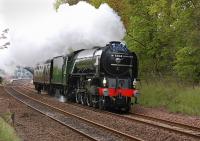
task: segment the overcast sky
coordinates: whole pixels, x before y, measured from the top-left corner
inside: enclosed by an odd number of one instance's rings
[[[4,17],[4,21],[5,19],[8,25],[11,26],[17,24],[21,24],[22,26],[26,23],[23,23],[28,19],[31,21],[35,19],[35,18],[44,17],[43,15],[48,14],[50,10],[51,11],[52,11],[53,5],[53,0],[0,0],[0,21],[2,21],[2,17]]]
[[[3,30],[7,28],[11,29],[12,31],[17,30],[21,30],[25,29],[26,30],[28,24],[30,29],[31,27],[31,23],[35,24],[35,20],[37,19],[39,24],[39,19],[43,19],[49,15],[53,8],[53,4],[54,0],[0,0],[0,37],[1,35]],[[0,68],[3,69],[8,66],[12,66],[12,61],[10,61],[12,57],[11,56],[11,49],[7,49],[1,50],[0,48]],[[0,42],[0,46],[7,42],[8,42],[9,38],[7,39],[1,39]],[[9,36],[8,33],[6,36],[10,37]],[[31,29],[34,30],[36,29]],[[11,32],[10,30],[9,33]]]

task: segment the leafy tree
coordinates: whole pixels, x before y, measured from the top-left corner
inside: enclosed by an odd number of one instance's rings
[[[174,68],[179,76],[184,79],[187,80],[191,80],[195,83],[198,83],[200,80],[200,28],[200,10],[199,12],[200,5],[199,1],[195,0],[179,0],[174,3],[174,11],[176,12],[177,16],[176,22],[174,22],[174,26],[176,29],[177,38],[176,43],[176,47],[179,49],[176,55],[175,65]]]
[[[78,3],[80,1],[89,1],[87,0],[56,0],[54,4],[54,8],[57,10],[61,4],[68,3],[69,5],[73,5]]]
[[[145,75],[152,73],[156,75],[162,73],[167,74],[171,74],[175,73],[184,78],[188,78],[189,70],[186,74],[185,66],[190,66],[196,72],[192,71],[190,72],[194,76],[190,78],[196,81],[200,79],[198,75],[198,70],[196,69],[197,63],[195,59],[199,60],[198,56],[200,56],[199,51],[200,40],[200,35],[199,26],[200,22],[199,0],[179,0],[175,1],[169,0],[156,0],[158,1],[150,0],[134,0],[131,2],[132,6],[132,12],[130,16],[130,22],[127,35],[126,40],[130,48],[138,53],[140,64],[141,71]],[[193,60],[192,58],[186,58],[190,56],[184,55],[184,49],[189,49],[196,52],[193,56]],[[191,60],[184,63],[184,60]]]
[[[133,6],[133,10],[131,18],[131,23],[128,30],[128,36],[125,38],[131,48],[137,52],[140,58],[141,70],[144,73],[149,73],[158,74],[162,72],[168,73],[171,69],[174,55],[174,49],[171,44],[173,43],[173,28],[170,26],[172,22],[171,8],[172,4],[171,1],[163,0],[154,1],[144,0],[140,1],[136,0],[132,2]]]
[[[196,48],[188,47],[186,47],[179,50],[176,55],[177,59],[176,62],[176,66],[174,67],[178,74],[180,78],[187,81],[188,80],[192,81],[195,85],[195,83],[199,83],[200,81],[200,49]]]

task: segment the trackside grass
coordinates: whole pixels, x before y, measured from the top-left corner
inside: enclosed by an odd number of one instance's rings
[[[160,82],[159,84],[157,83],[149,83],[148,85],[144,83],[142,83],[142,85],[140,89],[141,94],[139,102],[142,105],[146,107],[164,107],[171,112],[182,113],[190,115],[200,116],[200,87],[193,88],[191,87],[178,86],[177,84],[173,83],[168,83]]]
[[[5,121],[4,119],[0,117],[0,141],[20,141],[19,137],[17,136],[14,129],[6,122]]]

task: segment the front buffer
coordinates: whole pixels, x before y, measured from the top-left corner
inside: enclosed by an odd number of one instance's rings
[[[117,89],[113,88],[100,88],[102,87],[98,88],[98,91],[100,99],[99,102],[100,102],[99,107],[115,107],[123,111],[128,111],[130,110],[131,102],[131,98],[134,97],[135,97],[136,100],[138,96],[139,95],[138,90],[134,89],[120,88]]]

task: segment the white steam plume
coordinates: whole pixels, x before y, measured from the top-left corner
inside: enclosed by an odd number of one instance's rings
[[[10,24],[10,38],[11,46],[3,58],[0,52],[0,69],[6,59],[8,64],[10,62],[15,62],[15,65],[25,65],[32,66],[41,61],[45,61],[45,60],[55,56],[65,54],[69,52],[69,50],[75,50],[85,48],[90,48],[94,46],[102,46],[106,45],[109,41],[118,40],[123,40],[125,33],[125,29],[122,22],[120,18],[107,4],[103,4],[97,9],[89,4],[85,2],[79,2],[77,5],[71,6],[67,4],[61,5],[57,12],[51,7],[46,10],[44,9],[37,13],[33,16],[27,14],[21,11],[17,20],[9,17],[7,19],[8,22],[13,22]],[[33,0],[36,1],[42,1],[40,0]],[[9,16],[13,14],[11,13]],[[22,15],[20,18],[20,14]]]

